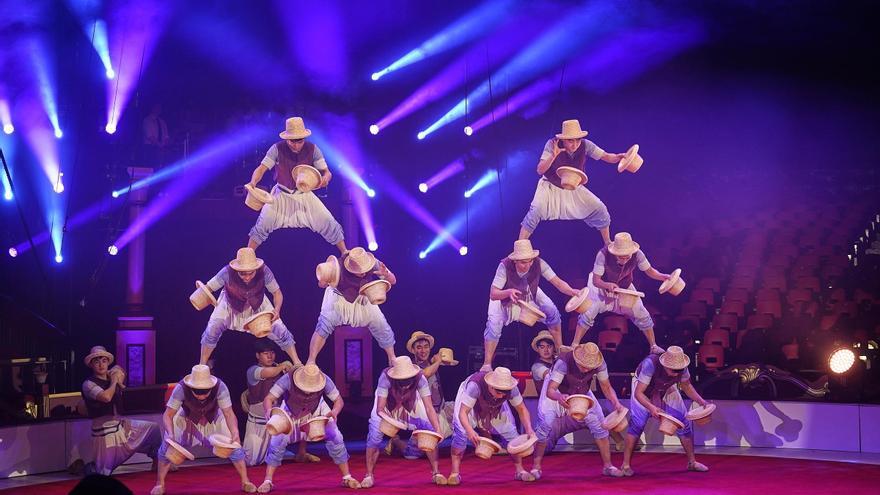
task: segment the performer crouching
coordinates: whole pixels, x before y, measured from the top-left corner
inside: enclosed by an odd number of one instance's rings
[[[709,467],[695,460],[692,423],[686,417],[687,409],[679,391],[679,386],[690,399],[705,407],[707,403],[696,390],[690,381],[690,374],[687,368],[691,359],[684,353],[682,347],[671,346],[661,355],[652,354],[641,361],[632,380],[633,399],[631,403],[631,417],[627,434],[622,469],[625,476],[631,476],[635,473],[631,467],[632,454],[637,441],[643,431],[649,417],[660,418],[660,414],[665,413],[677,419],[684,426],[675,431],[688,458],[688,471],[707,472]]]
[[[526,433],[532,437],[536,436],[532,426],[530,416],[510,370],[503,367],[497,367],[494,371],[485,372],[481,371],[471,375],[460,385],[456,398],[453,419],[453,437],[451,455],[452,470],[446,483],[450,485],[458,485],[462,482],[461,471],[461,462],[469,439],[475,446],[479,445],[481,436],[490,437],[494,434],[502,437],[505,445],[519,435],[510,408],[515,408]],[[523,468],[521,456],[511,455],[515,470],[514,480],[525,481],[535,481],[535,477]],[[483,434],[478,433],[478,428]]]
[[[264,414],[263,402],[273,385],[286,373],[293,370],[294,366],[288,360],[280,364],[275,363],[276,354],[271,343],[267,338],[255,339],[256,363],[247,370],[247,379],[248,387],[245,392],[242,405],[247,414],[246,430],[243,447],[246,453],[246,462],[248,466],[258,465],[265,460],[270,440],[266,432],[266,424],[267,418]],[[300,456],[305,456],[305,443],[301,441]]]
[[[346,448],[343,437],[337,426],[337,418],[345,403],[333,381],[314,364],[308,364],[290,373],[286,373],[274,384],[263,402],[266,418],[270,417],[270,412],[276,400],[283,397],[283,408],[290,414],[291,428],[289,433],[276,435],[271,438],[266,461],[267,465],[265,479],[257,491],[267,494],[273,487],[273,475],[281,464],[288,443],[307,440],[307,435],[302,428],[315,418],[327,418],[324,424],[325,444],[332,460],[339,468],[342,474],[342,487],[360,489],[360,484],[351,476],[348,463],[350,457]],[[334,403],[331,410],[324,397]]]
[[[94,346],[84,360],[85,364],[92,369],[92,376],[83,382],[82,394],[89,416],[92,420],[92,436],[95,449],[94,472],[110,476],[114,469],[123,463],[136,453],[143,453],[152,458],[155,465],[161,436],[158,425],[154,422],[122,418],[120,414],[124,376],[124,372],[119,366],[109,369],[115,357],[102,346]]]
[[[381,431],[382,416],[394,420],[401,429],[441,432],[439,421],[431,401],[431,391],[427,381],[419,367],[413,364],[410,358],[405,355],[394,358],[392,366],[383,370],[378,380],[375,393],[374,407],[371,412],[366,450],[366,474],[361,483],[361,488],[369,488],[375,485],[374,469],[379,457],[379,450],[385,434]],[[437,448],[426,454],[432,469],[432,482],[438,485],[446,485],[446,479],[439,471]]]
[[[608,369],[601,352],[595,343],[590,342],[576,346],[573,351],[562,353],[554,365],[549,378],[539,398],[539,419],[536,431],[539,440],[537,444],[532,473],[537,479],[541,477],[541,463],[547,446],[553,446],[562,436],[588,427],[599,449],[603,467],[602,473],[606,476],[620,477],[624,474],[611,463],[609,432],[601,426],[604,416],[601,406],[590,388],[594,376],[598,378],[600,386],[606,398],[610,400],[615,410],[623,410],[609,379]],[[581,419],[577,419],[567,412],[571,407],[568,400],[571,395],[585,395],[592,401],[589,409]]]
[[[162,419],[166,441],[162,443],[159,449],[159,460],[157,484],[151,491],[151,495],[163,495],[165,491],[165,479],[171,465],[166,456],[169,447],[168,438],[185,447],[201,445],[210,447],[209,436],[219,434],[229,437],[232,444],[239,445],[229,457],[239,475],[242,492],[255,493],[257,488],[248,478],[245,460],[245,450],[240,447],[240,438],[237,421],[232,406],[229,390],[223,381],[211,375],[210,369],[205,365],[192,366],[192,372],[184,377],[174,388]]]

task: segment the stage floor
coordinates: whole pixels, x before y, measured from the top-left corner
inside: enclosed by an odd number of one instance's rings
[[[371,492],[412,495],[414,488],[421,494],[457,492],[486,495],[512,489],[522,494],[542,494],[552,490],[567,493],[575,493],[598,489],[605,493],[665,493],[680,495],[702,493],[735,494],[775,493],[794,494],[872,492],[880,476],[880,454],[860,454],[782,449],[699,448],[700,460],[711,468],[709,473],[692,473],[685,471],[686,460],[680,450],[667,447],[650,447],[634,456],[635,477],[616,479],[601,476],[599,454],[591,450],[561,452],[545,457],[543,478],[534,484],[513,481],[513,469],[508,456],[497,456],[486,462],[468,453],[462,468],[464,483],[456,488],[431,486],[427,461],[381,456],[376,471],[376,485]],[[170,474],[166,485],[168,494],[213,494],[238,492],[237,475],[227,463],[213,459],[193,462]],[[347,491],[338,487],[340,474],[323,452],[316,450],[322,457],[321,463],[308,465],[285,462],[276,475],[274,492],[341,493]],[[66,494],[79,480],[66,474],[25,476],[0,482],[0,490],[14,490],[16,494]],[[155,483],[155,474],[146,470],[147,464],[122,467],[116,476],[135,493],[146,495]],[[365,469],[362,450],[353,445],[351,465],[354,477],[361,478]],[[265,466],[248,469],[251,480],[258,485],[262,482]],[[446,457],[441,459],[441,471],[447,475],[451,466],[445,451]],[[612,458],[617,465],[621,462],[621,454],[615,453]]]

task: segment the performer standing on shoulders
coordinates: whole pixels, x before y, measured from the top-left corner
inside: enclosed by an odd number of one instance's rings
[[[293,176],[293,168],[299,165],[309,165],[318,170],[321,175],[319,188],[326,187],[330,182],[332,175],[321,151],[315,144],[305,140],[312,132],[305,127],[302,117],[293,117],[286,120],[285,130],[278,135],[282,140],[272,145],[261,163],[254,171],[249,185],[255,188],[267,171],[274,170],[276,183],[271,192],[274,201],[263,206],[256,224],[251,230],[248,247],[255,250],[264,242],[273,231],[282,228],[307,228],[321,235],[328,243],[337,246],[341,254],[346,251],[343,229],[319,198],[311,191],[299,191]]]
[[[540,251],[534,250],[529,240],[517,240],[514,244],[514,251],[500,262],[490,288],[490,297],[487,322],[484,334],[484,361],[481,371],[490,371],[495,351],[502,334],[503,328],[514,321],[513,305],[521,300],[534,303],[546,316],[542,321],[546,324],[557,347],[562,346],[561,316],[552,300],[539,288],[541,277],[548,281],[561,292],[569,296],[577,295],[578,291],[574,289],[565,281],[558,277],[549,265],[539,257]]]
[[[205,286],[212,292],[223,289],[203,334],[201,341],[200,364],[206,364],[226,328],[244,332],[244,325],[252,316],[267,311],[273,312],[271,332],[267,337],[274,342],[288,354],[295,365],[301,364],[294,345],[294,338],[280,318],[283,295],[273,273],[255,253],[252,248],[240,248],[237,253],[236,258],[218,272]],[[274,304],[265,296],[265,290],[272,294]]]
[[[539,180],[536,191],[528,211],[522,222],[519,239],[528,239],[542,220],[580,220],[600,231],[604,246],[610,243],[610,216],[607,208],[599,198],[585,187],[586,178],[584,174],[583,183],[572,190],[564,189],[557,171],[560,167],[569,167],[584,171],[587,157],[615,164],[625,157],[623,153],[609,154],[585,138],[589,132],[581,130],[579,120],[567,120],[562,123],[562,132],[547,141],[537,167],[537,173],[542,176]]]

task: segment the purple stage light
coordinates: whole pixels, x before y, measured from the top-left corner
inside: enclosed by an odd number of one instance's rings
[[[378,243],[374,241],[368,243],[368,249],[371,251],[376,251],[378,248]]]
[[[461,246],[463,247],[459,248],[459,254],[462,256],[466,256],[468,253],[468,247],[466,246]]]
[[[110,31],[107,44],[114,49],[108,49],[108,60],[105,64],[106,72],[113,71],[116,78],[107,83],[107,105],[108,111],[106,128],[116,129],[143,70],[147,67],[159,38],[166,25],[170,12],[169,4],[160,0],[140,0],[136,2],[126,2],[114,3],[109,16]]]
[[[492,79],[505,82],[508,87],[516,87],[562,62],[590,41],[607,34],[608,30],[619,28],[627,23],[630,15],[610,2],[601,2],[573,8],[565,16],[561,16],[554,26],[539,37],[525,49],[520,51],[488,79],[478,86],[444,115],[419,133],[425,136],[465,116],[468,108],[478,107],[486,103],[492,93]],[[572,32],[584,33],[576,37],[571,36]]]
[[[447,50],[466,43],[485,33],[489,29],[502,20],[512,8],[515,0],[492,0],[481,5],[441,31],[382,70],[375,72],[371,75],[372,80],[376,81],[387,74]]]
[[[524,14],[509,19],[495,31],[488,34],[484,40],[469,48],[466,52],[423,85],[376,123],[383,129],[450,93],[465,84],[470,74],[482,74],[490,70],[499,62],[513,55],[528,42],[539,34],[544,27],[540,23],[530,22],[528,15]],[[486,46],[491,46],[491,59],[488,54],[489,50]]]
[[[116,256],[118,253],[118,249],[116,245],[111,245],[108,247],[108,251],[109,255],[114,256]]]
[[[2,124],[3,129],[4,133],[8,135],[13,133],[15,129],[12,122],[10,108],[7,100],[3,99],[0,99],[0,124]]]
[[[466,125],[463,130],[465,135],[467,136],[471,136],[473,134],[474,130],[472,126],[468,125]]]
[[[233,163],[235,157],[262,140],[273,131],[266,126],[250,125],[220,136],[208,143],[205,147],[193,154],[184,161],[193,173],[185,180],[179,180],[170,184],[147,205],[141,213],[128,227],[113,244],[120,250],[162,218],[183,201],[202,187],[215,176]]]
[[[96,202],[70,217],[67,222],[66,230],[71,231],[88,222],[98,217],[102,211],[109,211],[116,206],[120,205],[120,203],[105,199]],[[33,237],[33,246],[35,247],[44,243],[50,239],[50,230],[45,230]],[[24,241],[14,246],[18,253],[23,253],[29,250],[31,247],[30,241]]]
[[[419,191],[423,193],[427,193],[429,189],[427,183],[422,182],[424,183],[420,183],[418,186]]]
[[[15,247],[11,247],[8,249],[8,253],[10,257],[14,258],[18,256],[18,251]]]
[[[348,184],[353,203],[354,210],[360,224],[362,231],[367,242],[368,246],[375,246],[378,248],[372,216],[371,208],[365,192],[357,187],[353,182]]]
[[[422,190],[423,193],[430,189],[435,187],[442,182],[463,171],[464,171],[464,165],[463,160],[458,159],[448,164],[424,182],[425,190]],[[419,188],[422,189],[420,184]]]
[[[379,133],[380,129],[380,128],[378,125],[374,124],[369,127],[369,131],[372,135],[376,135]]]

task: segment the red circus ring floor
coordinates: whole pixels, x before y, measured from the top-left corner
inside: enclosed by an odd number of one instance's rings
[[[419,495],[438,494],[487,495],[515,490],[517,494],[578,493],[642,493],[685,495],[694,494],[792,494],[877,493],[880,465],[797,458],[699,453],[697,457],[711,468],[709,473],[685,472],[686,458],[679,452],[637,452],[632,465],[638,474],[631,478],[612,479],[600,475],[601,464],[597,452],[563,452],[544,457],[544,478],[534,483],[514,482],[512,464],[507,456],[497,456],[485,462],[468,453],[462,467],[464,483],[457,487],[439,487],[429,483],[429,468],[426,460],[411,460],[381,456],[376,471],[376,485],[369,493]],[[239,493],[238,479],[232,467],[225,463],[200,464],[184,467],[168,476],[166,488],[169,495]],[[287,462],[276,472],[274,493],[346,493],[351,491],[339,487],[340,476],[338,470],[323,454],[321,463],[306,465]],[[50,495],[67,493],[77,483],[76,479],[9,488],[9,493]],[[136,494],[147,494],[155,483],[155,473],[140,471],[116,476]],[[350,463],[355,478],[361,478],[364,472],[364,456],[360,452],[353,455]],[[259,486],[265,471],[264,465],[248,469],[251,480]],[[446,451],[440,462],[442,472],[447,475],[451,465]],[[613,453],[612,460],[619,465],[622,454]],[[771,452],[773,456],[785,455],[784,452]],[[799,452],[798,457],[810,456]],[[524,465],[531,467],[528,458]],[[878,462],[873,457],[867,462]]]

